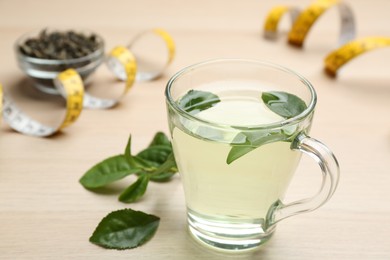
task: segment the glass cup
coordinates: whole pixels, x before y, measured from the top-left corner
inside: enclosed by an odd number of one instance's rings
[[[329,200],[337,186],[339,178],[339,168],[337,160],[333,154],[325,145],[309,136],[316,100],[315,90],[309,81],[289,69],[269,63],[252,60],[230,59],[219,59],[204,62],[187,67],[175,74],[167,84],[166,95],[168,118],[174,154],[184,188],[187,211],[188,224],[190,232],[198,241],[217,249],[232,251],[248,250],[257,248],[271,237],[279,221],[294,215],[315,210]],[[319,164],[322,175],[322,184],[318,193],[313,197],[286,204],[282,202],[291,179],[299,162],[302,153],[307,154]],[[291,94],[305,103],[303,110],[291,117],[282,117],[269,109],[262,100],[262,94],[274,92]],[[219,97],[220,101],[202,110],[191,110],[184,107],[182,99],[189,91],[211,92]],[[194,104],[203,100],[194,96],[190,103]],[[238,156],[231,158],[232,150]],[[260,145],[256,140],[263,140]]]

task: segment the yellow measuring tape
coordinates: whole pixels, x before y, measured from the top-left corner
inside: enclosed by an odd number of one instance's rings
[[[73,69],[69,69],[58,74],[54,82],[54,84],[58,91],[64,95],[66,99],[66,113],[64,118],[60,124],[54,127],[45,125],[29,117],[28,115],[18,108],[16,104],[1,90],[2,101],[3,105],[2,112],[4,119],[10,126],[10,127],[19,132],[24,134],[43,137],[52,135],[62,129],[68,126],[76,121],[82,111],[84,90],[82,80],[79,74]]]
[[[166,67],[173,61],[175,54],[175,44],[173,39],[169,33],[164,30],[160,28],[158,28],[153,30],[154,33],[161,36],[161,38],[165,41],[168,52],[168,58],[166,63],[165,66]]]
[[[293,24],[300,13],[300,9],[296,7],[292,6],[288,6],[280,5],[281,6],[276,6],[273,8],[271,10],[268,14],[264,23],[264,37],[271,39],[273,39],[277,37],[277,31],[279,23],[282,18],[286,13],[290,15],[291,21],[292,25]]]
[[[147,41],[148,37],[155,36],[161,39],[164,46],[167,51],[167,56],[164,62],[159,67],[155,68],[148,68],[147,66],[143,68],[138,68],[136,76],[136,81],[145,81],[152,80],[161,76],[164,70],[170,65],[174,58],[175,54],[175,44],[173,39],[170,34],[166,31],[160,28],[155,28],[157,29],[148,30],[141,33],[136,36],[135,37],[126,48],[133,53],[138,64],[142,59],[142,57],[138,57],[139,55],[135,49],[136,45],[144,45],[141,47],[145,49],[147,44],[143,41]],[[111,71],[121,80],[126,80],[126,77],[123,71],[120,67],[116,66],[116,62],[112,61],[107,64]],[[153,52],[153,49],[157,47],[153,45],[148,47],[152,49],[147,49],[148,52]],[[114,58],[116,56],[111,56]]]
[[[120,96],[115,99],[107,99],[99,98],[95,97],[88,93],[85,94],[84,103],[84,108],[100,109],[109,108],[115,106],[125,95],[130,89],[135,81],[135,77],[137,69],[136,61],[134,55],[125,47],[121,46],[117,46],[109,53],[106,59],[106,63],[110,70],[115,71],[121,74],[125,82],[125,87]]]
[[[97,109],[114,107],[128,91],[136,80],[142,81],[143,80],[152,80],[160,76],[166,68],[173,60],[175,52],[175,45],[173,39],[168,32],[162,29],[154,29],[143,32],[134,38],[132,42],[128,47],[122,46],[118,46],[111,50],[106,59],[106,64],[108,67],[120,80],[125,81],[125,87],[121,95],[115,99],[106,99],[98,98],[86,93],[84,103],[84,107]],[[168,52],[167,59],[163,65],[157,69],[145,70],[146,71],[139,70],[137,58],[131,49],[134,44],[142,40],[142,38],[150,34],[152,34],[160,37],[163,41]]]
[[[344,65],[353,59],[362,54],[376,49],[390,46],[390,37],[367,37],[352,41],[348,43],[336,50],[330,53],[325,59],[325,70],[328,75],[335,77],[339,69]]]
[[[299,47],[302,47],[310,29],[320,16],[332,7],[337,6],[340,14],[341,22],[341,27],[339,40],[339,44],[341,45],[353,39],[355,36],[356,31],[355,26],[355,21],[353,13],[350,7],[345,3],[339,0],[316,0],[300,13],[297,7],[283,6],[278,6],[270,10],[264,24],[264,34],[266,38],[274,38],[277,30],[278,24],[284,14],[289,13],[293,21],[292,27],[288,35],[288,42],[292,45]]]

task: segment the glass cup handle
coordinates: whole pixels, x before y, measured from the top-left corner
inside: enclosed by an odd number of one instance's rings
[[[320,167],[322,172],[322,184],[317,194],[310,198],[305,199],[293,202],[288,204],[284,204],[279,200],[272,205],[269,210],[267,215],[266,228],[270,228],[275,224],[284,219],[298,214],[312,211],[320,207],[330,199],[334,193],[338,184],[339,178],[339,165],[337,159],[327,146],[319,141],[308,136],[304,133],[300,133],[294,140],[291,145],[291,150],[297,150],[308,155],[316,161]]]

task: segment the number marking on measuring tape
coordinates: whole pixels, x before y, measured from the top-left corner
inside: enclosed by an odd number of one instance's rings
[[[390,37],[367,37],[359,39],[350,42],[344,45],[338,49],[330,53],[325,59],[325,72],[329,75],[333,77],[337,76],[337,71],[344,65],[356,57],[362,54],[376,49],[390,46]]]
[[[3,108],[2,112],[4,119],[10,126],[10,127],[16,131],[27,135],[43,137],[50,136],[73,123],[77,120],[82,110],[83,106],[82,107],[83,101],[84,89],[82,80],[79,74],[72,68],[58,74],[54,81],[55,85],[59,92],[63,94],[66,100],[66,114],[62,122],[56,127],[47,126],[31,118],[17,107],[17,105],[2,90],[1,92],[3,104]]]
[[[76,121],[80,114],[82,110],[84,93],[84,89],[82,79],[76,71],[72,69],[69,69],[59,74],[57,78],[57,84],[65,90],[65,96],[67,97],[66,104],[67,109],[65,118],[63,122],[60,127],[60,129],[66,127]]]

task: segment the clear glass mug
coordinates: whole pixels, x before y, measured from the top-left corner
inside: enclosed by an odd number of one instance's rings
[[[190,232],[197,240],[216,249],[236,251],[254,249],[268,240],[272,235],[278,222],[288,217],[316,209],[328,201],[336,189],[339,178],[339,168],[337,160],[331,151],[322,143],[308,136],[316,103],[316,93],[310,82],[294,72],[278,65],[252,60],[228,59],[218,59],[204,62],[187,67],[175,74],[167,84],[166,95],[168,118],[175,158],[184,188],[187,211],[188,224]],[[287,204],[282,202],[291,179],[298,164],[302,153],[307,154],[319,164],[322,175],[322,184],[319,191],[314,197]],[[291,118],[276,120],[272,114],[262,103],[260,97],[263,92],[279,91],[297,96],[306,104],[306,109]],[[213,107],[196,114],[180,105],[181,98],[191,90],[211,92],[217,94],[221,101]],[[278,136],[274,133],[282,133],[290,138],[281,139],[272,137],[258,147],[247,141],[244,137]],[[233,161],[227,159],[233,148],[244,150],[244,154]]]

